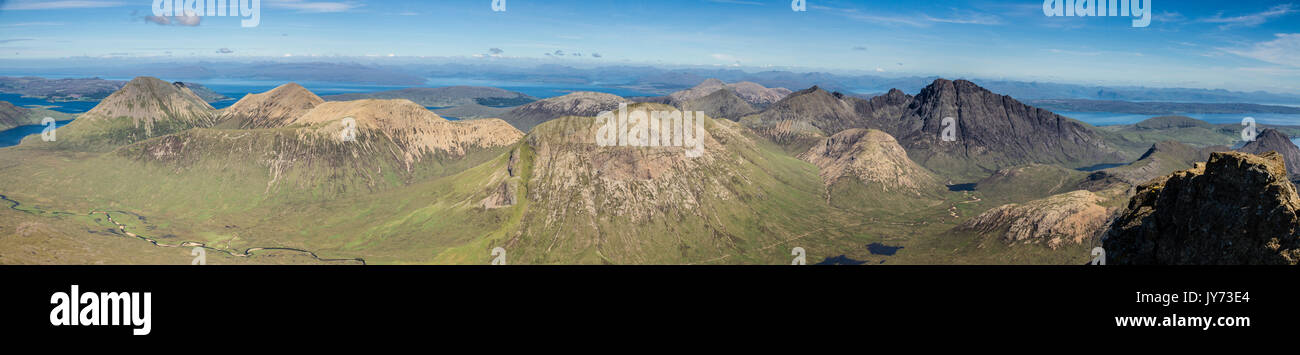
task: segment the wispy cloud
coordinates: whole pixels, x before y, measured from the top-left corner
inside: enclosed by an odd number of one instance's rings
[[[1296,33],[1286,34],[1280,33],[1275,35],[1275,39],[1268,41],[1257,43],[1248,48],[1238,49],[1219,49],[1225,52],[1270,63],[1293,67],[1300,67],[1300,61],[1295,58],[1300,58],[1300,33]]]
[[[1103,54],[1102,52],[1088,51],[1079,51],[1056,49],[1048,49],[1047,52],[1055,54],[1060,54],[1074,56],[1098,56]]]
[[[1265,23],[1272,19],[1280,17],[1297,12],[1296,7],[1292,4],[1282,4],[1273,7],[1266,11],[1241,16],[1225,17],[1221,13],[1213,17],[1198,20],[1197,22],[1221,24],[1219,28],[1224,30],[1239,27],[1254,27]]]
[[[857,9],[849,8],[837,8],[818,5],[809,5],[811,9],[829,12],[835,14],[857,21],[888,25],[903,25],[917,27],[927,27],[929,24],[925,22],[916,20],[903,16],[877,15],[864,12]]]
[[[45,10],[68,9],[114,7],[127,5],[123,2],[117,1],[74,1],[70,0],[62,1],[19,0],[18,0],[3,2],[0,9],[7,10]]]
[[[967,11],[953,10],[953,15],[946,17],[934,17],[927,15],[921,15],[926,20],[932,22],[957,24],[992,25],[999,25],[1003,23],[999,16],[989,14]]]
[[[267,0],[266,4],[269,7],[296,10],[302,12],[311,12],[324,13],[343,12],[351,10],[365,5],[352,1],[317,1],[295,0]]]
[[[0,44],[5,44],[15,42],[26,41],[30,41],[35,39],[29,38],[16,38],[14,39],[0,39]]]
[[[16,23],[0,25],[0,27],[23,27],[46,26],[60,26],[64,23],[54,22],[25,22],[23,23]]]
[[[757,6],[762,6],[763,4],[759,2],[755,1],[737,0],[707,0],[714,3],[733,4],[746,5]]]

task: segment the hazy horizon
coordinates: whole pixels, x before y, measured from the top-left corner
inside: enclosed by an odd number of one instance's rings
[[[1248,0],[1235,2],[1232,10],[1218,10],[1219,1],[1154,2],[1149,27],[1134,27],[1132,17],[1049,17],[1044,14],[1042,0],[1010,1],[947,0],[922,4],[808,0],[805,11],[792,11],[790,1],[733,0],[596,2],[564,1],[511,1],[499,12],[489,0],[441,1],[437,2],[265,0],[261,4],[256,27],[241,27],[241,16],[153,17],[153,1],[48,1],[0,0],[0,62],[15,65],[34,61],[56,66],[63,62],[89,58],[99,62],[256,61],[367,61],[381,65],[437,60],[498,65],[557,64],[576,66],[650,65],[663,68],[698,67],[878,75],[884,77],[933,76],[1098,85],[1220,89],[1300,94],[1300,33],[1296,14],[1300,7],[1286,2]]]

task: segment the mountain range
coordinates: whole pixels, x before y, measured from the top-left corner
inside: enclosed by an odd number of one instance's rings
[[[1093,127],[961,80],[936,79],[914,96],[897,89],[868,99],[812,87],[771,100],[773,89],[709,80],[662,102],[644,102],[603,93],[579,92],[511,107],[497,118],[448,120],[413,100],[368,98],[329,101],[294,83],[245,97],[226,109],[213,109],[189,85],[140,76],[58,131],[55,143],[29,138],[18,146],[0,149],[0,194],[14,206],[1,212],[0,263],[188,263],[188,250],[158,251],[167,247],[207,247],[212,263],[488,263],[495,248],[507,249],[511,264],[788,264],[792,247],[805,249],[810,259],[841,257],[873,263],[1028,263],[1083,264],[1094,245],[1144,239],[1114,229],[1153,217],[1185,221],[1186,213],[1155,196],[1185,185],[1233,207],[1268,206],[1272,192],[1223,197],[1221,191],[1286,191],[1285,155],[1298,153],[1279,146],[1289,128],[1265,128],[1254,142],[1233,142],[1233,130],[1188,118],[1162,117],[1123,127]],[[690,156],[682,146],[602,146],[596,139],[604,124],[596,116],[624,105],[631,111],[701,110],[700,155]],[[1205,174],[1242,177],[1151,188],[1150,182],[1202,168],[1210,160]],[[1252,245],[1232,263],[1279,262]],[[1200,217],[1228,211],[1207,202],[1190,209]],[[1262,155],[1220,152],[1237,143]],[[887,255],[874,252],[879,244],[906,249]],[[1189,259],[1155,259],[1135,262],[1196,262]],[[1115,243],[1119,254],[1135,253]]]

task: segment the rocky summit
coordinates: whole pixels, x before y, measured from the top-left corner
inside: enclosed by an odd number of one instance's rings
[[[1261,131],[1254,141],[1249,142],[1237,151],[1254,154],[1263,154],[1271,151],[1275,151],[1281,154],[1286,165],[1287,169],[1288,175],[1292,177],[1300,177],[1300,149],[1295,144],[1291,142],[1288,136],[1275,129],[1270,129],[1272,128]]]
[[[1192,169],[1178,172],[1139,186],[1124,212],[1112,224],[1103,241],[1109,264],[1270,264],[1295,265],[1300,262],[1300,219],[1297,215],[1300,204],[1294,185],[1288,181],[1283,156],[1275,151],[1259,155],[1235,152],[1213,153],[1207,163],[1201,163]]]

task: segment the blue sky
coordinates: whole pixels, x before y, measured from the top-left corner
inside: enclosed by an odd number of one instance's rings
[[[807,0],[807,12],[792,12],[789,0],[663,0],[647,1],[506,0],[506,12],[492,12],[491,0],[397,1],[355,0],[262,0],[259,27],[241,28],[238,17],[204,17],[190,27],[181,19],[170,19],[168,26],[149,21],[153,0],[0,0],[0,59],[62,58],[75,56],[203,58],[323,57],[455,57],[488,61],[517,59],[576,64],[641,64],[733,66],[751,70],[774,68],[888,75],[919,75],[1176,87],[1218,88],[1300,93],[1300,4],[1283,1],[1155,1],[1150,27],[1134,28],[1129,17],[1046,17],[1042,0],[1001,0],[865,1]]]

